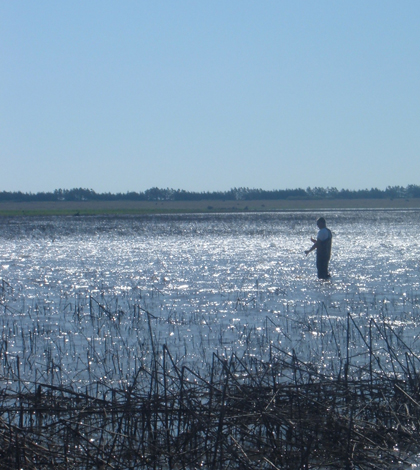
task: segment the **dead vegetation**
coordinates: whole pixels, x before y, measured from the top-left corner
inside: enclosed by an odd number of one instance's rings
[[[376,469],[399,468],[410,454],[418,452],[420,423],[419,380],[411,362],[407,362],[404,378],[377,373],[360,380],[349,380],[350,364],[335,378],[321,376],[311,367],[289,354],[273,354],[271,363],[264,363],[255,358],[245,360],[232,355],[228,361],[214,354],[209,376],[205,377],[185,367],[178,368],[165,347],[150,369],[141,368],[133,376],[129,386],[122,388],[107,388],[102,384],[94,384],[84,393],[76,392],[70,387],[33,383],[10,383],[3,389],[0,399],[0,468],[49,469],[248,469]]]

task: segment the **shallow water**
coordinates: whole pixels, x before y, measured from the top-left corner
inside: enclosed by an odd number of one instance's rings
[[[385,332],[405,340],[400,354],[419,350],[420,260],[420,211],[408,211],[331,211],[324,214],[333,233],[333,254],[330,265],[332,281],[323,282],[316,280],[315,255],[304,256],[304,250],[311,246],[310,237],[316,235],[316,214],[306,212],[126,217],[79,217],[3,218],[0,223],[0,260],[3,314],[0,320],[2,361],[0,372],[11,387],[16,377],[18,361],[20,377],[30,382],[45,381],[83,387],[94,382],[123,385],[140,365],[146,366],[166,343],[177,363],[186,363],[204,373],[213,352],[228,357],[233,353],[241,357],[256,357],[266,360],[275,352],[294,353],[324,374],[338,374],[349,348],[355,375],[367,358],[364,336],[371,335],[378,355],[384,355],[383,367],[387,367],[383,341]],[[362,333],[353,337],[350,345],[346,334],[349,317]]]

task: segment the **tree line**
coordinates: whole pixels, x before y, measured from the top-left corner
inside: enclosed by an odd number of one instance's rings
[[[269,190],[242,188],[234,188],[227,191],[197,192],[166,188],[166,189],[154,187],[143,192],[109,193],[98,193],[91,189],[76,188],[72,189],[57,189],[52,192],[24,193],[20,191],[16,192],[10,192],[4,191],[0,192],[0,201],[20,202],[37,201],[85,201],[89,200],[112,201],[122,200],[139,201],[188,201],[211,200],[282,200],[293,199],[297,200],[332,199],[399,199],[420,198],[420,185],[409,185],[405,187],[399,186],[388,186],[384,191],[376,188],[359,190],[338,189],[334,187],[318,187],[303,189],[291,189]]]

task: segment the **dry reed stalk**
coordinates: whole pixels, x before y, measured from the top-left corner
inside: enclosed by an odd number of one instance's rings
[[[33,391],[28,391],[29,385],[2,394],[0,402],[1,419],[0,424],[0,468],[56,469],[115,468],[159,469],[228,468],[250,470],[264,468],[292,469],[301,468],[390,468],[398,461],[404,461],[404,452],[417,451],[420,428],[419,382],[372,374],[365,380],[323,378],[295,357],[275,355],[270,367],[257,361],[247,363],[234,355],[228,360],[215,356],[210,377],[206,379],[184,367],[179,370],[168,350],[164,348],[162,364],[156,358],[150,371],[140,367],[127,390],[110,389],[102,395],[76,392],[71,389],[49,384],[33,384]],[[281,379],[293,375],[293,381]]]

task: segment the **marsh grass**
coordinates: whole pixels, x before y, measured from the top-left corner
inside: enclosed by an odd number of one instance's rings
[[[263,329],[240,324],[227,330],[224,324],[202,324],[206,314],[187,315],[172,309],[158,309],[162,293],[156,290],[133,299],[93,297],[68,299],[60,307],[59,321],[52,325],[48,306],[35,303],[19,312],[13,304],[13,287],[4,280],[0,291],[3,311],[0,351],[2,389],[0,397],[0,468],[51,469],[310,469],[385,469],[400,468],[419,452],[420,412],[419,357],[416,352],[418,337],[414,328],[419,312],[419,297],[414,293],[402,300],[399,296],[385,300],[379,296],[354,299],[335,306],[334,311],[322,302],[302,308],[286,302],[282,309],[266,316]],[[264,295],[280,295],[260,292],[249,297],[244,292],[227,299],[234,311],[247,311],[263,300]],[[32,328],[19,321],[19,316],[31,316]]]
[[[337,199],[303,200],[294,199],[290,200],[262,200],[240,201],[221,200],[213,201],[209,200],[197,201],[65,201],[43,202],[0,202],[0,216],[36,216],[59,215],[75,216],[90,215],[135,215],[165,213],[204,213],[253,212],[306,210],[361,209],[420,209],[420,198],[406,199],[400,199]]]

